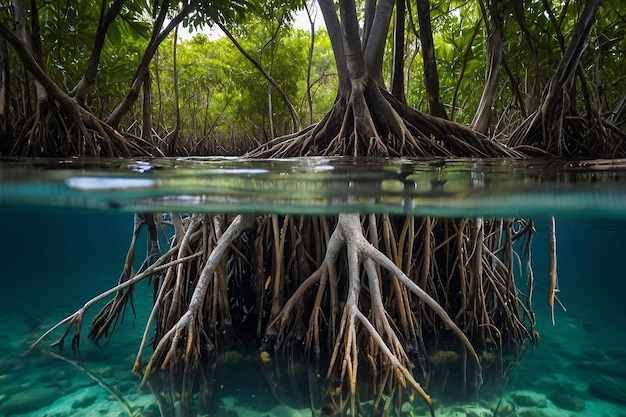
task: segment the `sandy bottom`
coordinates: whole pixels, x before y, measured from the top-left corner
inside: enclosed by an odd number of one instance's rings
[[[585,416],[604,417],[626,417],[626,339],[622,325],[624,316],[610,312],[598,313],[596,309],[581,307],[560,315],[558,325],[541,327],[542,341],[538,346],[527,350],[519,366],[511,372],[509,382],[501,396],[480,394],[478,398],[463,402],[433,396],[437,417],[476,417],[499,416],[540,417],[544,416],[563,417]],[[85,367],[121,395],[129,408],[146,417],[161,416],[150,389],[139,389],[137,377],[130,371],[141,331],[141,320],[125,322],[108,344],[100,349],[83,340],[79,357],[74,355],[68,347],[62,352],[43,347],[41,351],[25,357],[21,356],[27,349],[28,343],[54,322],[1,312],[3,319],[0,323],[0,416],[47,417],[121,417],[127,415],[127,408],[109,391],[70,363],[46,354],[46,350],[59,353]],[[230,358],[235,367],[217,376],[211,415],[229,417],[312,416],[310,406],[289,406],[275,399],[261,374],[253,354],[234,353]],[[413,404],[404,404],[401,415],[409,416],[427,415],[427,410],[418,398]]]

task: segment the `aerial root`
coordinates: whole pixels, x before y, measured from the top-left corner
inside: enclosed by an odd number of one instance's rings
[[[317,155],[319,151],[326,148],[329,142],[338,135],[341,128],[342,121],[346,112],[347,104],[345,99],[337,98],[331,110],[323,117],[321,121],[305,128],[298,132],[276,138],[247,153],[244,157],[263,158],[277,158],[294,157],[308,155]]]
[[[482,135],[463,125],[422,113],[405,105],[386,92],[376,87],[367,86],[360,88],[353,88],[350,93],[338,96],[333,106],[320,122],[293,134],[276,138],[245,155],[249,157],[278,158],[310,155],[392,156],[418,157],[447,156],[455,155],[473,157],[518,157],[522,154]]]
[[[81,106],[75,99],[64,94],[56,97],[50,96],[47,101],[40,103],[35,113],[23,126],[19,134],[11,145],[10,150],[11,154],[28,156],[51,155],[73,155],[98,156],[102,155],[123,156],[145,155],[150,144],[146,144],[145,149],[138,145],[139,140],[131,140]]]
[[[186,261],[185,259],[179,259],[168,262],[177,250],[178,246],[172,248],[160,257],[153,263],[142,271],[131,278],[118,285],[107,290],[86,302],[83,306],[74,313],[59,322],[43,334],[31,345],[30,349],[35,348],[38,344],[52,333],[63,325],[67,325],[67,327],[59,339],[52,343],[51,346],[63,349],[64,341],[72,328],[76,328],[72,343],[74,349],[78,349],[78,341],[80,337],[84,315],[93,305],[110,296],[124,290],[133,285],[153,275]]]

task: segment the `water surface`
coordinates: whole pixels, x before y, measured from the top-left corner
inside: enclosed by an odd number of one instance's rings
[[[554,215],[584,217],[622,217],[626,201],[626,160],[596,161],[481,159],[448,159],[332,158],[316,157],[273,160],[230,158],[122,159],[21,159],[0,161],[0,207],[22,207],[27,206],[132,211],[248,212],[294,214],[334,214],[342,212],[405,214],[444,216],[492,216],[496,217]]]

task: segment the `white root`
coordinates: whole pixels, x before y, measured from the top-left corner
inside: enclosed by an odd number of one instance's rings
[[[194,337],[192,327],[194,321],[197,317],[202,306],[210,283],[219,264],[223,258],[228,248],[240,235],[243,231],[251,226],[254,219],[253,215],[245,215],[241,214],[236,216],[218,241],[215,247],[211,252],[207,261],[198,279],[187,310],[176,323],[161,339],[157,345],[146,367],[142,383],[145,383],[155,364],[155,360],[169,347],[169,350],[166,355],[164,360],[160,363],[159,368],[165,368],[174,356],[178,342],[183,335],[183,331],[187,330],[189,338]],[[190,346],[189,339],[185,345]]]

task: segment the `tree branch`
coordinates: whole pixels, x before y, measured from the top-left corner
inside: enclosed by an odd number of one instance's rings
[[[243,55],[249,61],[258,69],[266,80],[274,87],[281,97],[285,105],[291,113],[294,129],[297,130],[301,128],[300,120],[294,107],[284,91],[273,77],[263,68],[262,64],[252,57],[241,45],[234,37],[230,31],[220,22],[215,22],[216,24],[226,35],[233,43],[234,45]]]

